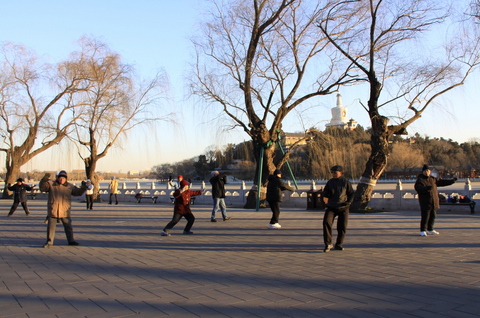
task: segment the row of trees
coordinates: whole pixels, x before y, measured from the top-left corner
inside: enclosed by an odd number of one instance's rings
[[[13,183],[20,174],[20,168],[34,157],[60,143],[67,141],[74,144],[80,157],[84,163],[86,176],[98,187],[98,177],[95,171],[98,160],[104,158],[112,146],[130,130],[139,125],[164,119],[159,113],[161,100],[165,95],[168,85],[167,76],[161,71],[151,80],[138,79],[132,67],[122,62],[119,55],[97,40],[89,38],[83,38],[79,41],[80,49],[72,53],[66,60],[53,65],[44,63],[32,52],[20,45],[4,42],[1,47],[0,84],[0,151],[5,153],[5,165],[6,171],[3,197],[8,196],[7,183]]]
[[[211,20],[204,22],[201,36],[196,36],[194,42],[197,54],[195,71],[191,79],[191,92],[210,104],[217,105],[234,126],[243,129],[253,141],[257,161],[264,154],[263,174],[260,179],[263,185],[268,174],[285,163],[291,152],[280,155],[275,153],[275,147],[283,121],[294,109],[299,109],[315,99],[333,93],[342,86],[364,84],[366,95],[361,97],[361,102],[371,121],[370,148],[355,196],[352,211],[367,206],[375,184],[387,167],[390,150],[388,141],[395,135],[405,133],[406,128],[443,95],[462,84],[478,65],[480,54],[476,9],[479,1],[385,0],[256,0],[246,1],[232,0],[227,4],[223,1],[213,1]]]
[[[212,0],[211,15],[198,30],[202,33],[193,37],[196,56],[189,82],[191,93],[209,104],[217,105],[229,121],[228,129],[239,127],[251,138],[255,162],[264,157],[261,177],[256,179],[263,185],[268,174],[285,164],[293,152],[276,153],[276,144],[282,132],[282,123],[289,114],[307,112],[310,105],[319,103],[318,99],[345,86],[363,85],[365,94],[359,99],[370,119],[369,149],[359,143],[355,152],[368,151],[352,210],[366,205],[377,181],[387,167],[390,152],[389,141],[393,136],[404,134],[407,127],[444,94],[461,85],[476,68],[480,60],[480,38],[477,33],[478,0],[447,1],[421,0],[241,0],[220,1]],[[84,163],[87,176],[96,183],[95,163],[105,156],[112,145],[128,130],[138,125],[162,119],[154,112],[166,85],[166,78],[163,73],[144,84],[135,78],[132,68],[122,63],[119,56],[97,41],[84,39],[78,52],[74,52],[66,61],[53,65],[37,64],[38,60],[22,47],[3,46],[4,59],[0,80],[0,135],[4,138],[0,150],[6,153],[7,182],[12,182],[24,164],[34,156],[50,148],[66,138],[74,142]],[[322,173],[317,160],[311,160],[312,173]],[[340,159],[353,164],[359,159],[351,155]],[[205,170],[209,159],[205,156],[198,164]],[[305,127],[306,139],[318,133]],[[325,162],[338,158],[339,154],[332,154]],[[311,158],[318,154],[310,148]]]
[[[362,175],[365,163],[371,151],[370,146],[370,132],[360,126],[352,131],[335,128],[328,128],[324,131],[311,130],[313,137],[304,145],[299,145],[292,149],[290,157],[288,161],[295,178],[307,180],[325,180],[331,177],[329,169],[334,165],[339,164],[344,166],[346,176],[357,181]],[[450,139],[423,137],[418,134],[407,139],[396,135],[389,140],[389,161],[386,171],[395,170],[403,172],[406,177],[411,169],[420,168],[424,164],[434,165],[457,174],[475,167],[480,168],[480,144],[477,140],[460,144]],[[210,171],[217,169],[226,171],[234,177],[243,180],[254,180],[256,166],[253,156],[254,147],[251,141],[238,144],[230,144],[221,149],[207,150],[205,154],[192,159],[170,164],[164,164],[154,167],[153,173],[160,179],[181,174],[191,178],[197,178],[203,180],[208,180]],[[283,168],[284,176],[289,178],[288,170]],[[281,151],[277,148],[274,153],[281,156]]]

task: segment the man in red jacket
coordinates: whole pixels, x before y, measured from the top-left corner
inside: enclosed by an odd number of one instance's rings
[[[190,208],[190,201],[192,196],[197,196],[201,195],[203,191],[199,190],[195,191],[191,191],[189,188],[189,183],[185,180],[180,180],[180,188],[175,191],[173,195],[175,199],[174,206],[174,212],[172,220],[167,224],[161,233],[162,236],[170,236],[169,232],[180,220],[183,216],[188,221],[184,229],[183,234],[194,234],[190,230],[194,223],[195,218]]]

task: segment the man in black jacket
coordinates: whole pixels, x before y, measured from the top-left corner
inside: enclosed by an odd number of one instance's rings
[[[434,225],[436,217],[436,212],[439,207],[439,198],[437,188],[439,186],[447,186],[453,184],[456,180],[456,178],[447,180],[440,180],[432,176],[431,175],[431,169],[425,164],[422,169],[422,174],[418,175],[414,188],[417,192],[421,210],[420,236],[437,235],[440,233],[434,230]]]
[[[329,252],[333,246],[332,245],[332,227],[335,217],[338,216],[337,223],[337,238],[335,246],[335,250],[344,250],[343,245],[348,223],[349,209],[354,197],[354,191],[350,181],[343,177],[343,166],[337,165],[331,168],[332,178],[327,183],[323,191],[323,196],[326,207],[323,222],[323,231],[325,248],[323,252]]]
[[[219,209],[221,210],[223,221],[227,221],[232,218],[227,216],[225,198],[226,197],[225,192],[226,177],[224,174],[220,174],[218,171],[214,171],[210,180],[212,186],[212,190],[213,206],[211,217],[211,222],[217,222],[215,216]]]
[[[282,191],[286,190],[293,191],[295,190],[291,187],[284,184],[281,179],[281,170],[278,169],[274,171],[274,174],[268,177],[268,181],[266,199],[268,202],[272,212],[272,217],[269,224],[268,229],[278,229],[282,226],[278,223],[280,212],[280,204],[279,204],[282,200]]]
[[[34,188],[22,182],[25,181],[21,178],[17,178],[16,184],[9,186],[8,189],[9,190],[14,192],[14,201],[10,210],[8,214],[8,217],[12,216],[15,211],[20,202],[27,216],[30,215],[30,214],[27,203],[27,198],[26,191],[30,191]]]

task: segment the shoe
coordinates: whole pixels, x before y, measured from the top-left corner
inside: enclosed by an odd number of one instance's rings
[[[69,242],[68,245],[75,246],[81,245],[77,242],[75,241],[71,241],[73,242]]]
[[[343,251],[344,249],[342,245],[335,245],[334,249],[335,247],[335,250],[338,250]]]
[[[426,231],[427,234],[430,235],[439,235],[440,233],[434,230],[430,231]]]
[[[218,221],[214,218],[211,218],[211,222],[216,222]]]
[[[327,245],[324,249],[324,253],[330,252],[330,251],[333,246],[331,245]]]
[[[30,216],[30,215],[29,211],[27,214],[26,212],[26,216]]]
[[[116,202],[115,205],[118,205],[118,202]]]
[[[13,214],[8,214],[7,217],[11,217],[12,215]]]
[[[227,221],[231,219],[231,217],[227,217],[223,219],[223,221]]]
[[[45,243],[43,247],[44,248],[50,248],[52,245],[53,244]]]
[[[191,231],[184,231],[183,233],[184,235],[188,235],[195,234]]]
[[[269,224],[268,226],[268,229],[277,229],[281,228],[281,225],[277,223],[273,224]]]
[[[427,236],[427,232],[425,231],[420,231],[420,236]]]
[[[113,203],[111,202],[107,203],[111,205]]]
[[[171,236],[171,234],[167,232],[163,231],[161,232],[161,236]]]

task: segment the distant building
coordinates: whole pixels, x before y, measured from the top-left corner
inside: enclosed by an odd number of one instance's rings
[[[281,138],[281,144],[283,148],[288,148],[294,144],[296,142],[301,141],[296,145],[306,145],[307,141],[306,143],[305,134],[303,133],[285,133]],[[303,140],[300,139],[304,138],[303,139]]]
[[[358,123],[352,119],[348,120],[347,113],[347,108],[343,106],[341,94],[338,92],[337,97],[336,107],[331,109],[332,117],[331,121],[325,127],[335,127],[345,129],[353,130],[357,128]]]
[[[136,176],[140,175],[140,172],[139,171],[131,170],[132,171],[128,171],[127,175],[130,176]]]

